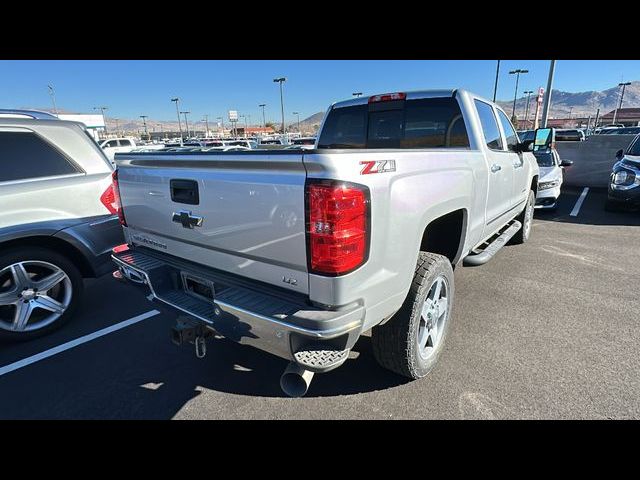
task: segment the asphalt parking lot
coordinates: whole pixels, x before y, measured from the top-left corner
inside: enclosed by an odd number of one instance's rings
[[[210,342],[206,358],[197,360],[191,349],[175,347],[168,339],[175,315],[146,300],[144,292],[117,282],[109,276],[86,282],[86,295],[73,321],[60,331],[28,343],[0,344],[0,419],[378,419],[541,418],[614,419],[640,418],[640,312],[638,252],[640,245],[640,212],[607,213],[603,209],[606,192],[590,191],[576,214],[576,203],[583,189],[569,189],[563,193],[556,213],[537,212],[531,239],[526,245],[505,247],[491,262],[481,267],[456,269],[456,295],[450,333],[438,366],[425,378],[411,383],[378,367],[373,358],[368,335],[361,338],[346,364],[333,372],[315,377],[306,398],[288,399],[280,391],[279,378],[287,363],[283,360],[220,338]],[[43,353],[79,338],[76,346],[39,360]]]

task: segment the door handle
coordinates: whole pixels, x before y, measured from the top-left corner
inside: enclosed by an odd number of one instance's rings
[[[493,164],[491,167],[491,172],[494,173],[495,173],[501,170],[502,167],[501,166],[497,164]]]

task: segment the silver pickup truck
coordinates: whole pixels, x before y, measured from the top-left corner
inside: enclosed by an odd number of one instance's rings
[[[152,297],[182,312],[171,335],[176,344],[194,343],[199,357],[206,353],[205,339],[215,331],[226,338],[264,350],[291,361],[280,380],[285,394],[305,395],[314,372],[326,372],[343,364],[361,334],[371,329],[374,356],[383,367],[415,380],[433,369],[445,342],[454,299],[454,267],[459,264],[480,265],[489,260],[506,242],[524,243],[530,235],[539,168],[531,151],[531,142],[521,142],[502,108],[463,89],[382,94],[337,102],[327,110],[314,150],[275,150],[238,152],[136,153],[116,154],[120,215],[127,243],[113,250],[120,276],[149,287]]]

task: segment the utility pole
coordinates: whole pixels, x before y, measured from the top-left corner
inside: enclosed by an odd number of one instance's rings
[[[524,69],[517,69],[509,72],[510,76],[512,74],[516,74],[516,82],[514,96],[512,115],[512,118],[516,117],[515,116],[515,110],[516,106],[517,94],[519,79],[520,74],[524,74],[528,73],[528,70]]]
[[[104,125],[104,129],[105,139],[107,136],[107,127],[106,120],[105,116],[104,111],[108,109],[108,107],[104,106],[100,106],[102,107],[93,107],[94,110],[100,110],[102,115]]]
[[[206,127],[205,138],[208,138],[209,133],[209,129],[208,118],[209,115],[204,115],[204,119]]]
[[[259,107],[262,108],[263,124],[263,128],[266,128],[265,111],[266,104],[260,104]]]
[[[524,92],[527,96],[526,108],[525,113],[525,124],[527,127],[528,129],[528,117],[530,101],[530,95],[534,92],[529,90]]]
[[[544,102],[542,124],[542,128],[546,128],[548,119],[549,112],[551,101],[552,88],[555,69],[556,60],[551,60],[549,72],[548,79],[546,94]]]
[[[53,86],[50,84],[48,85],[49,93],[50,95],[52,100],[54,113],[57,117],[58,113],[58,112],[55,99],[55,94]]]
[[[620,99],[619,106],[614,110],[614,114],[612,123],[615,124],[617,118],[617,114],[618,110],[622,108],[623,99],[625,91],[626,86],[631,85],[631,82],[626,82],[622,83],[622,82],[618,84],[619,87],[622,86],[622,92],[620,96]]]
[[[220,120],[221,126],[221,132],[220,134],[221,138],[224,137],[224,117],[218,117],[215,119]]]
[[[283,83],[286,82],[286,77],[280,77],[273,79],[273,82],[278,83],[279,83],[280,89],[281,108],[282,132],[283,136],[285,133],[285,119],[284,112],[283,91]]]
[[[497,60],[497,64],[495,81],[494,88],[493,99],[494,104],[496,100],[496,99],[498,84],[499,75],[500,65],[501,60]]]
[[[598,122],[599,118],[600,108],[598,107],[595,118],[594,123],[594,129],[598,126]]]
[[[182,146],[183,144],[183,138],[182,133],[180,116],[179,107],[179,103],[180,99],[177,97],[171,99],[172,102],[175,102],[178,121],[179,122],[180,142]]]
[[[142,118],[145,132],[146,139],[149,140],[150,140],[149,133],[148,135],[148,130],[146,122],[146,118],[148,118],[148,116],[146,115],[141,115],[140,118]]]
[[[301,132],[300,127],[300,121],[299,112],[293,112],[292,111],[293,115],[297,115],[297,124],[299,134]]]
[[[189,127],[188,125],[187,114],[189,114],[192,112],[188,111],[182,111],[179,113],[184,115],[186,133],[188,139],[190,136]]]

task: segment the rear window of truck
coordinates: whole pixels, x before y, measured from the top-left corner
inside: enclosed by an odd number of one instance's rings
[[[445,148],[469,148],[469,141],[466,126],[458,102],[454,97],[408,100],[399,100],[336,108],[331,110],[324,124],[318,144],[318,148],[336,149],[389,148],[412,149]]]

